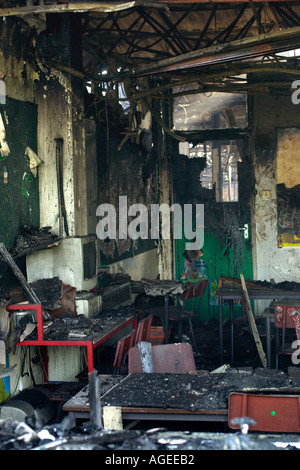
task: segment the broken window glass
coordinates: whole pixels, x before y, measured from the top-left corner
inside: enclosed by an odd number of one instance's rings
[[[173,117],[175,130],[182,131],[189,131],[207,129],[242,128],[246,128],[248,124],[247,111],[247,96],[242,94],[215,92],[200,93],[181,95],[174,98],[174,110]]]
[[[188,151],[188,158],[206,158],[206,166],[199,176],[199,181],[202,187],[207,189],[211,189],[215,188],[216,200],[218,202],[238,202],[238,164],[241,160],[239,149],[238,141],[207,141],[193,146],[193,144],[189,144]]]

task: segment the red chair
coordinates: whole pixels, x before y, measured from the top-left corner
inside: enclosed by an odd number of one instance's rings
[[[150,341],[150,336],[152,323],[153,319],[153,315],[149,315],[149,316],[142,320],[138,323],[134,345],[142,341]]]
[[[196,371],[194,356],[192,346],[187,343],[175,343],[177,344],[152,345],[151,349],[152,351],[154,373],[164,373],[183,374],[192,371]],[[128,353],[128,373],[143,373],[143,366],[139,349],[137,346],[130,349]]]
[[[113,365],[114,370],[114,374],[120,373],[119,372],[119,371],[128,353],[129,349],[133,347],[135,343],[136,332],[134,329],[131,333],[126,336],[125,336],[118,341]]]
[[[292,343],[294,338],[300,339],[300,307],[298,304],[295,306],[281,304],[283,305],[277,305],[275,308],[274,322],[276,330],[276,369],[278,369],[279,361],[279,355],[291,355],[296,351],[292,347]],[[280,329],[282,334],[281,343],[281,347],[279,344],[279,333]],[[286,343],[286,339],[287,333],[290,333],[290,339],[289,343]]]

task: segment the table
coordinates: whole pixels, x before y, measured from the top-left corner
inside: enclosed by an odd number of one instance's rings
[[[183,300],[183,306],[179,309],[173,306],[173,319],[178,320],[179,339],[180,341],[181,333],[181,321],[184,317],[183,314],[187,300],[194,297],[199,297],[201,299],[206,289],[208,283],[207,279],[202,280],[194,283],[175,280],[148,280],[132,281],[132,293],[143,293],[150,296],[164,296],[164,323],[165,343],[168,343],[170,311],[169,300],[170,296],[179,297]],[[158,314],[159,308],[151,308],[150,312]],[[198,311],[199,313],[200,303],[199,301]],[[190,318],[190,314],[186,318]]]
[[[218,291],[219,305],[219,323],[220,345],[220,363],[223,364],[224,345],[223,342],[223,306],[224,300],[229,301],[230,311],[231,333],[231,359],[233,362],[233,300],[242,300],[242,287],[238,288],[239,287],[220,287]],[[273,288],[274,287],[259,287],[247,288],[248,294],[250,300],[277,300],[281,299],[290,300],[300,299],[300,292],[294,290]],[[270,322],[271,320],[268,316],[267,323],[267,348],[269,352],[267,360],[269,369],[270,365]]]
[[[133,373],[126,376],[115,376],[110,378],[110,384],[107,377],[98,376],[100,381],[99,390],[102,408],[106,406],[115,406],[121,408],[123,420],[159,420],[164,422],[171,421],[219,421],[228,422],[228,401],[231,393],[241,392],[264,393],[299,394],[300,388],[300,374],[295,372],[290,377],[278,371],[264,370],[260,369],[252,371],[240,369],[230,369],[225,373],[212,373],[201,370],[191,373]],[[63,411],[71,414],[78,419],[89,419],[90,408],[89,391],[89,386],[87,385],[63,405]]]
[[[88,373],[93,372],[94,368],[93,350],[130,324],[133,324],[133,328],[136,329],[137,323],[137,317],[131,313],[122,319],[117,321],[108,329],[100,333],[92,334],[81,340],[76,339],[60,340],[50,340],[44,339],[44,334],[42,306],[41,304],[23,304],[21,305],[12,305],[8,306],[9,311],[31,310],[35,310],[37,315],[37,340],[26,340],[17,343],[17,345],[26,346],[43,346],[47,347],[52,346],[79,346],[86,347],[87,351]]]
[[[189,409],[179,405],[182,401],[182,391],[180,388],[181,384],[183,388],[193,379],[186,374],[167,374],[169,381],[178,384],[179,394],[176,398],[178,405],[167,407],[163,405],[161,399],[155,400],[155,395],[159,393],[159,389],[167,376],[164,374],[130,374],[126,376],[119,376],[111,377],[99,375],[98,378],[100,382],[99,386],[101,397],[101,406],[121,406],[122,420],[157,421],[184,421],[227,422],[228,412],[227,408],[219,409],[216,407],[196,409]],[[90,411],[89,386],[87,385],[63,405],[63,411],[71,415],[76,419],[90,419]],[[148,399],[154,397],[155,406],[146,400],[138,403],[135,407],[126,399],[130,395],[129,391],[133,390],[134,396],[136,388],[140,390],[145,389],[148,395]],[[190,395],[190,403],[194,403],[197,395],[193,394],[192,390],[186,390],[186,396]],[[163,392],[166,402],[172,394],[171,390]],[[120,401],[111,398],[110,395],[116,393],[122,397]],[[199,387],[203,385],[200,377],[200,383]],[[208,375],[204,374],[207,380]],[[146,384],[146,389],[144,383],[144,379]],[[110,383],[107,383],[109,378]]]

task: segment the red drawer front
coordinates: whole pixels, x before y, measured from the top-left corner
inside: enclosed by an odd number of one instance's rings
[[[232,393],[229,397],[228,420],[228,425],[233,429],[239,429],[239,427],[230,423],[233,418],[250,417],[257,423],[249,427],[249,431],[286,432],[292,432],[296,433],[300,432],[300,395],[265,395],[241,393]]]

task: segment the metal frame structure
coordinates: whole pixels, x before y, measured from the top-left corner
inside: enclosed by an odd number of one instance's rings
[[[43,332],[43,323],[42,306],[41,304],[35,305],[29,305],[25,304],[23,305],[12,305],[8,306],[9,311],[31,310],[35,310],[37,314],[37,340],[25,340],[16,344],[19,346],[42,346],[46,347],[51,346],[79,346],[86,347],[87,351],[88,373],[92,373],[94,369],[94,365],[93,350],[106,341],[115,334],[122,330],[129,324],[133,323],[135,329],[137,320],[135,316],[131,316],[124,321],[119,323],[116,327],[109,331],[103,333],[95,338],[88,340],[89,339],[83,340],[45,340]]]
[[[219,324],[220,346],[220,364],[222,365],[224,361],[224,349],[223,326],[223,309],[224,301],[228,301],[230,309],[231,339],[231,361],[233,361],[234,348],[233,335],[233,300],[241,300],[243,294],[241,288],[233,288],[223,287],[218,290],[219,308]],[[290,300],[299,300],[300,304],[299,292],[295,291],[270,288],[260,288],[254,289],[248,288],[248,295],[250,300],[277,300],[281,299]],[[266,317],[267,325],[267,368],[271,368],[271,344],[270,327],[271,317]]]

